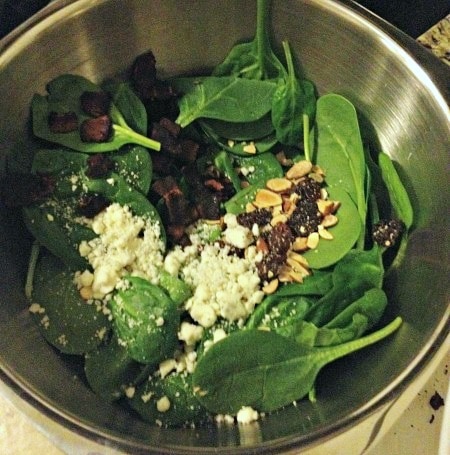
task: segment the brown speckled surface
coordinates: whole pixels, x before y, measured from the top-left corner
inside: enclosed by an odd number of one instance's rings
[[[450,14],[419,37],[417,41],[427,48],[445,63],[450,66]]]

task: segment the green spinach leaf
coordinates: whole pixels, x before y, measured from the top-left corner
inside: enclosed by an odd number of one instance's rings
[[[131,129],[127,124],[122,114],[114,103],[112,103],[110,113],[113,124],[113,135],[110,141],[97,143],[83,142],[80,137],[79,130],[65,133],[55,133],[50,130],[48,122],[50,112],[64,113],[73,112],[78,116],[79,124],[90,117],[81,109],[80,98],[84,91],[101,91],[100,87],[81,76],[67,74],[58,77],[47,84],[47,95],[34,94],[31,105],[32,115],[33,133],[39,138],[65,146],[75,150],[87,153],[109,152],[115,150],[126,144],[131,143],[143,146],[153,150],[160,150],[160,143],[153,140]]]
[[[125,348],[119,344],[117,339],[114,335],[108,343],[99,346],[85,355],[85,364],[84,369],[88,383],[95,393],[107,401],[114,401],[123,397],[127,388],[136,384],[143,379],[143,375],[148,372],[148,368],[132,359]]]
[[[170,274],[164,270],[160,270],[160,286],[166,291],[173,302],[178,306],[182,305],[192,294],[190,287],[182,280],[176,276]]]
[[[383,180],[387,187],[392,208],[395,214],[405,225],[408,230],[413,225],[413,209],[407,192],[390,157],[384,153],[380,153],[378,156],[378,162]]]
[[[307,80],[301,80],[296,77],[293,60],[289,45],[287,41],[283,41],[283,46],[286,58],[288,71],[286,77],[280,80],[277,88],[274,94],[272,108],[272,122],[275,128],[277,140],[284,145],[299,146],[303,138],[303,115],[306,114],[311,121],[314,117],[316,100],[314,84]]]
[[[180,112],[176,121],[181,127],[185,127],[198,118],[210,118],[233,122],[251,122],[259,120],[271,110],[272,98],[277,85],[273,82],[244,79],[231,76],[229,77],[211,77],[174,79],[171,83],[177,89],[181,89],[184,94],[179,103]]]
[[[332,273],[333,286],[330,291],[318,300],[311,308],[305,318],[305,320],[312,322],[317,326],[321,326],[326,324],[334,318],[353,302],[363,296],[364,292],[370,289],[375,288],[381,289],[383,280],[384,270],[382,262],[380,249],[375,246],[370,250],[365,251],[356,249],[351,250],[336,264]]]
[[[234,141],[220,136],[204,121],[200,119],[199,123],[202,131],[206,137],[206,140],[211,143],[216,145],[219,149],[224,150],[238,156],[249,157],[248,146],[253,144],[255,149],[255,155],[263,154],[273,149],[278,142],[274,134],[270,134],[266,136],[249,142],[247,141]]]
[[[241,181],[235,169],[234,164],[232,159],[226,151],[219,151],[214,157],[214,164],[217,169],[230,180],[232,184],[235,191],[237,192],[242,189]]]
[[[321,369],[327,364],[342,357],[376,342],[390,335],[398,329],[402,322],[400,318],[396,319],[383,328],[362,338],[332,347],[311,347],[303,346],[290,339],[269,331],[255,330],[244,330],[232,334],[212,346],[200,359],[193,374],[193,387],[199,402],[210,411],[216,413],[235,413],[244,405],[251,406],[260,411],[270,412],[304,397],[310,392]]]
[[[240,77],[252,79],[275,79],[281,76],[285,73],[284,67],[274,53],[271,47],[269,36],[270,24],[270,0],[257,0],[256,33],[254,39],[250,42],[235,45],[222,63],[216,66],[213,72],[213,76],[225,76],[234,75]]]
[[[270,112],[256,121],[252,122],[239,123],[212,119],[202,120],[202,124],[206,123],[206,127],[214,131],[216,135],[222,138],[226,138],[227,142],[233,141],[234,142],[241,142],[256,141],[268,136],[274,132],[274,128]]]
[[[224,203],[225,209],[227,213],[238,214],[245,212],[247,203],[249,203],[253,201],[257,192],[260,187],[257,185],[249,185],[238,192],[234,196]]]
[[[33,161],[31,172],[37,174],[50,175],[54,176],[56,183],[56,190],[55,195],[58,197],[68,197],[80,194],[85,190],[88,180],[87,173],[90,154],[76,152],[70,149],[62,148],[54,149],[41,149],[36,152]],[[152,162],[149,153],[144,147],[132,145],[133,146],[124,146],[120,151],[112,152],[108,155],[113,164],[114,170],[119,175],[132,187],[145,195],[149,192],[152,176]],[[110,173],[101,178],[104,180],[110,177]]]
[[[279,287],[275,293],[267,296],[255,309],[246,322],[245,327],[250,328],[258,328],[261,324],[266,315],[270,314],[271,310],[279,305],[280,303],[292,301],[293,306],[298,304],[294,303],[298,301],[303,297],[319,297],[325,295],[332,287],[332,273],[329,271],[316,271],[311,275],[306,277],[303,283],[288,283],[283,286]],[[308,299],[308,304],[312,301]]]
[[[333,236],[332,240],[320,238],[318,246],[314,249],[306,251],[303,255],[308,262],[310,268],[315,269],[323,269],[331,266],[335,264],[349,252],[355,245],[361,234],[361,223],[357,222],[359,218],[357,206],[346,190],[336,186],[327,189],[331,200],[335,200],[341,203],[340,207],[337,212],[338,223],[328,230]]]
[[[127,82],[110,82],[102,85],[103,89],[112,95],[113,104],[117,110],[116,116],[122,116],[124,120],[124,126],[129,125],[133,130],[142,135],[147,136],[148,121],[147,112],[144,105]],[[115,117],[118,119],[121,117]]]
[[[36,240],[64,262],[69,267],[84,269],[88,267],[86,259],[80,256],[78,249],[79,245],[82,240],[90,241],[96,236],[94,232],[80,221],[75,209],[77,202],[74,198],[60,199],[51,198],[47,201],[39,205],[25,206],[22,210],[23,219],[27,228]]]
[[[54,256],[47,253],[42,255],[37,262],[33,281],[32,304],[30,308],[31,314],[44,338],[52,345],[62,352],[68,354],[83,354],[92,350],[102,343],[104,336],[111,330],[111,323],[94,302],[89,303],[82,299],[73,281],[75,270],[67,268],[61,261]]]
[[[125,346],[130,357],[138,362],[149,364],[155,364],[172,355],[177,344],[177,332],[180,318],[177,306],[161,288],[141,278],[128,276],[129,285],[126,289],[118,291],[109,304],[113,317],[113,323],[119,342]]]
[[[291,318],[287,323],[275,325],[273,330],[283,336],[295,339],[298,343],[309,346],[331,346],[354,340],[360,337],[374,326],[380,319],[384,311],[387,304],[387,299],[384,291],[378,288],[372,288],[367,291],[358,299],[352,303],[328,323],[321,327],[319,327],[312,323],[299,318]]]
[[[284,173],[282,166],[275,156],[271,153],[265,153],[263,154],[259,154],[252,156],[242,157],[240,156],[235,158],[237,164],[241,167],[252,170],[246,176],[247,181],[252,185],[256,185],[262,188],[265,186],[267,181],[273,178],[279,178],[283,177]]]
[[[346,190],[356,205],[359,215],[359,221],[361,225],[358,243],[358,247],[362,248],[364,243],[366,216],[367,209],[366,204],[365,188],[366,168],[365,155],[361,137],[357,115],[355,108],[347,99],[339,95],[331,93],[320,97],[317,102],[316,119],[316,137],[314,161],[325,171],[328,187],[339,187]]]
[[[193,393],[190,375],[172,373],[162,378],[155,375],[151,376],[147,381],[138,387],[132,399],[127,401],[130,405],[144,420],[153,424],[157,422],[164,426],[187,426],[204,421],[207,417],[205,408],[202,406]]]

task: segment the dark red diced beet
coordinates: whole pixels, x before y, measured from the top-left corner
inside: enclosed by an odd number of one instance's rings
[[[110,203],[104,196],[97,194],[86,194],[79,199],[78,206],[78,212],[83,216],[88,218],[92,218],[105,209]]]
[[[98,154],[93,154],[88,157],[87,162],[88,167],[86,173],[89,178],[101,178],[106,176],[109,171],[113,170],[114,166],[114,161],[105,154],[103,152]]]
[[[156,80],[156,60],[154,55],[151,50],[138,56],[135,60],[132,66],[131,75],[131,79],[135,87],[139,92],[144,93],[151,89],[154,85]]]
[[[108,114],[110,109],[111,101],[109,94],[105,92],[86,91],[82,93],[80,99],[81,107],[85,113],[94,117],[97,117]]]
[[[80,137],[83,142],[91,142],[98,143],[107,142],[111,137],[113,132],[111,119],[106,114],[101,116],[83,121],[80,127]]]

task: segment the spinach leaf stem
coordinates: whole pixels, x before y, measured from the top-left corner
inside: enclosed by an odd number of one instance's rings
[[[161,147],[160,143],[154,140],[140,134],[127,127],[121,126],[123,125],[113,124],[113,128],[116,135],[130,138],[134,144],[140,145],[156,151],[160,151]]]
[[[305,158],[307,161],[311,161],[310,139],[309,124],[309,118],[308,114],[304,113],[303,113],[302,117],[303,125],[304,147]]]
[[[34,241],[32,245],[31,250],[26,279],[25,286],[25,294],[28,299],[31,300],[32,296],[34,276],[37,262],[40,252],[40,245],[38,241]]]

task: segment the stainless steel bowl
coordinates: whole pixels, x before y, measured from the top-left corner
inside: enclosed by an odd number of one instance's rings
[[[0,363],[3,380],[35,408],[74,433],[126,451],[152,451],[157,453],[243,452],[310,447],[337,435],[370,415],[406,388],[418,373],[424,369],[448,332],[449,311],[448,300],[448,201],[450,197],[448,181],[450,132],[448,104],[450,80],[449,69],[408,37],[351,2],[331,0],[273,0],[273,31],[278,40],[288,39],[300,61],[305,75],[315,82],[320,92],[334,91],[347,96],[358,108],[367,138],[396,161],[415,208],[415,227],[403,265],[386,283],[390,302],[385,319],[401,314],[405,323],[394,337],[328,367],[319,376],[317,404],[304,401],[260,421],[246,439],[236,426],[231,428],[161,429],[149,426],[121,408],[101,401],[86,386],[77,360],[60,355],[46,344],[29,318],[23,288],[30,241],[17,213],[0,208],[0,255],[2,259],[0,293]],[[151,48],[156,54],[161,77],[172,74],[211,67],[222,59],[235,41],[252,38],[254,30],[255,2],[240,0],[198,0],[194,2],[171,0],[80,0],[76,1],[58,0],[0,42],[0,85],[2,92],[0,119],[0,163],[5,169],[6,157],[12,154],[27,167],[32,148],[29,133],[29,103],[34,92],[42,92],[47,81],[61,73],[76,72],[98,81],[121,72],[130,65],[135,56]]]

